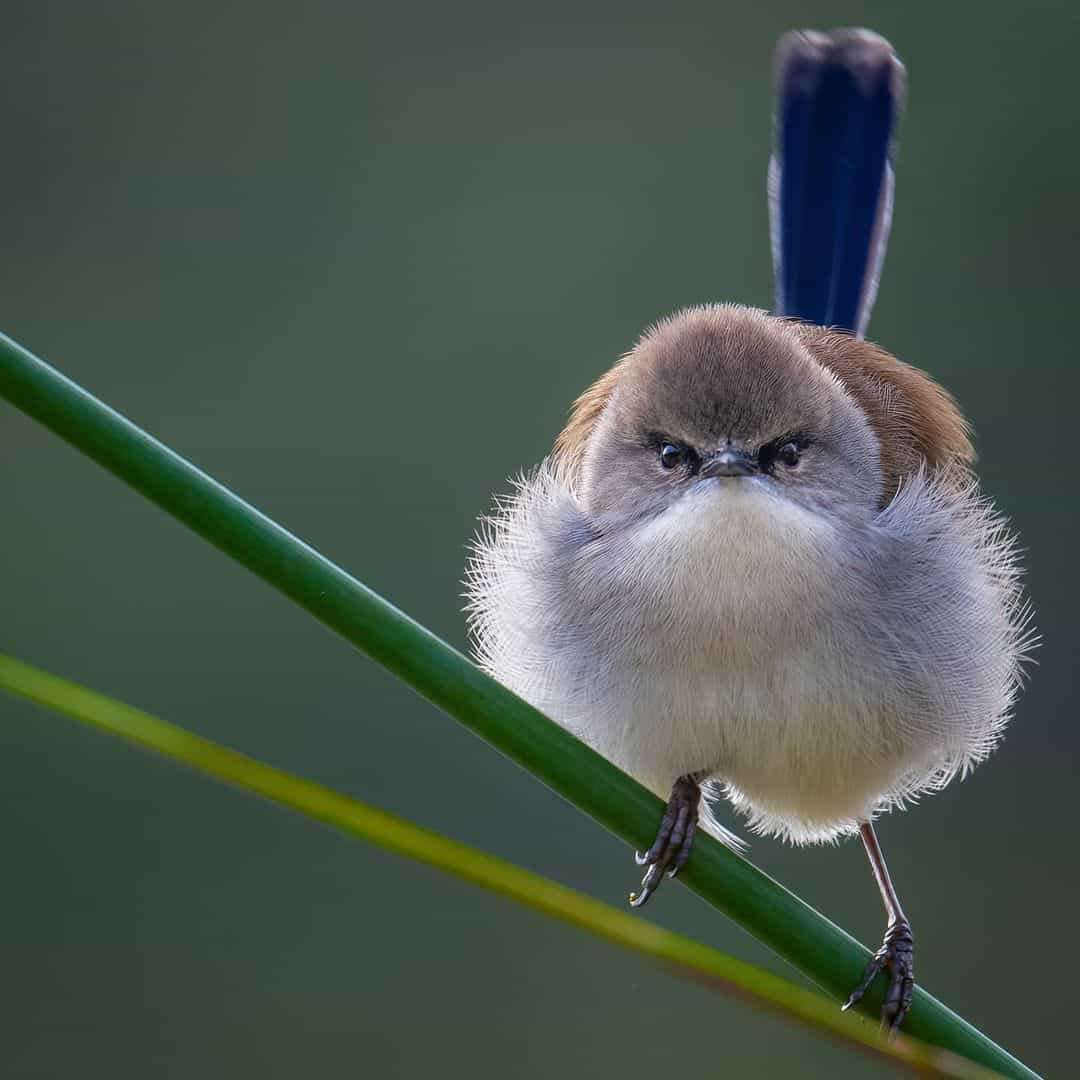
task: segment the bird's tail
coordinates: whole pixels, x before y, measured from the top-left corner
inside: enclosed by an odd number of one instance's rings
[[[802,31],[785,34],[776,51],[777,101],[774,154],[769,168],[769,196],[777,314],[793,316],[822,325],[842,327],[863,335],[873,305],[891,221],[894,182],[891,162],[896,124],[904,101],[905,70],[887,40],[869,31],[856,29],[823,33]]]

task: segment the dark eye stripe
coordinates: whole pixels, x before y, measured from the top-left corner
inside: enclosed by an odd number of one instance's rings
[[[695,475],[700,467],[700,457],[694,449],[686,445],[660,436],[656,441],[654,445],[662,466],[665,470],[684,469],[691,475]]]
[[[811,444],[809,437],[801,433],[787,433],[762,446],[758,452],[758,460],[760,468],[767,473],[773,473],[778,459],[782,461],[789,467],[793,467],[797,464],[802,451]],[[790,447],[795,453],[786,455],[793,459],[786,461],[784,453]]]

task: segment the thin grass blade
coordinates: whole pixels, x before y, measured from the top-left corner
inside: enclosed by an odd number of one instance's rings
[[[925,1075],[977,1080],[998,1075],[953,1054],[905,1036],[886,1042],[868,1022],[840,1012],[825,998],[679,934],[666,930],[506,861],[450,839],[323,786],[275,768],[125,704],[14,659],[0,655],[0,688],[65,714],[98,730],[131,742],[239,788],[396,853],[430,865],[662,963],[680,975],[702,982],[844,1043]]]

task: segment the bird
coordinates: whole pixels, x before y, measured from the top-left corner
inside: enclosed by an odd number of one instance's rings
[[[953,397],[929,375],[865,338],[892,219],[895,129],[905,93],[906,73],[889,42],[869,30],[789,32],[777,45],[775,147],[768,173],[776,288],[775,311],[719,302],[686,308],[658,321],[577,399],[551,451],[482,522],[467,567],[467,615],[475,656],[485,670],[667,801],[654,844],[636,857],[646,872],[631,905],[641,906],[688,862],[698,827],[738,850],[743,842],[717,820],[716,808],[725,798],[753,832],[808,846],[860,834],[887,912],[884,939],[843,1008],[851,1007],[884,971],[883,1028],[896,1031],[912,1006],[915,940],[874,832],[874,819],[966,774],[996,747],[1014,708],[1032,638],[1015,537],[976,481],[971,430]]]

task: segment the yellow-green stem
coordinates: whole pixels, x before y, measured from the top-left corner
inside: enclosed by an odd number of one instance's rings
[[[974,1079],[996,1075],[950,1053],[906,1037],[887,1042],[865,1021],[839,1012],[829,1000],[697,942],[622,911],[496,857],[447,838],[333,790],[275,768],[185,730],[142,711],[14,659],[0,655],[0,688],[64,713],[103,732],[117,736],[389,850],[429,864],[670,966],[678,973],[713,984],[787,1018],[793,1018],[836,1039],[925,1074]]]

